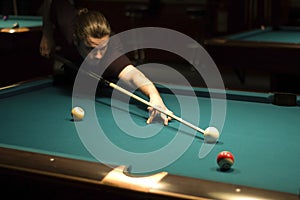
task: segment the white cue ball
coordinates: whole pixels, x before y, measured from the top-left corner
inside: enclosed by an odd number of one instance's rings
[[[219,137],[219,132],[217,128],[213,127],[207,127],[209,128],[205,129],[204,134],[204,141],[207,143],[216,143]]]
[[[77,106],[73,108],[72,109],[71,114],[74,120],[75,121],[79,121],[83,119],[84,117],[85,112],[84,111],[81,107]]]

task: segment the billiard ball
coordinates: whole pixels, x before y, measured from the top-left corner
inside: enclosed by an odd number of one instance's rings
[[[9,16],[5,15],[1,18],[5,21],[9,18],[7,17]]]
[[[78,106],[77,106],[73,108],[72,107],[71,114],[74,121],[79,121],[83,119],[85,114],[84,110],[80,107]]]
[[[19,28],[19,23],[14,23],[12,27],[12,29],[16,29]]]
[[[229,170],[234,163],[234,157],[232,153],[228,151],[223,151],[219,153],[217,157],[217,163],[220,168],[221,171],[225,171]]]
[[[216,143],[219,137],[219,132],[217,128],[213,127],[209,127],[205,129],[204,134],[204,141],[207,143]]]

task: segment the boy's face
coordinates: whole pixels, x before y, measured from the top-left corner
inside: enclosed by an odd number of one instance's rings
[[[109,35],[108,35],[101,38],[88,37],[85,41],[80,41],[77,45],[77,47],[78,51],[83,58],[89,57],[89,59],[96,60],[94,61],[102,59],[107,49],[107,47],[109,40]]]

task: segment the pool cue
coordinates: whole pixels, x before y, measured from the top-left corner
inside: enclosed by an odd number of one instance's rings
[[[13,11],[14,15],[18,15],[17,2],[17,0],[13,0]]]
[[[142,103],[147,105],[170,117],[191,128],[203,134],[205,134],[205,131],[202,129],[192,124],[177,116],[172,113],[168,113],[162,109],[138,96],[119,86],[113,83],[106,80],[102,77],[93,72],[89,72],[81,69],[81,71],[90,76],[97,79],[97,80],[102,81],[109,86],[121,92],[122,93],[127,95],[133,98]],[[56,54],[52,56],[59,61],[65,64],[69,67],[77,71],[79,71],[79,68],[74,63],[67,59],[59,55]]]

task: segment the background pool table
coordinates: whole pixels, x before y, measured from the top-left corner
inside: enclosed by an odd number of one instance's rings
[[[1,19],[1,25],[0,23],[1,32],[5,31],[2,29],[11,28],[13,27],[15,23],[18,23],[20,28],[24,28],[25,27],[31,30],[37,29],[41,29],[42,27],[42,17],[40,16],[26,16],[20,15],[22,16],[15,15],[11,15],[3,16],[2,14]]]
[[[295,26],[291,27],[280,26],[278,27],[262,27],[260,29],[252,30],[222,37],[217,38],[207,39],[204,44],[207,50],[216,63],[218,67],[233,67],[242,82],[244,82],[248,72],[252,70],[258,73],[264,73],[270,75],[271,79],[270,88],[271,91],[292,92],[299,93],[299,83],[300,69],[298,63],[298,58],[300,51],[300,28]]]
[[[219,199],[251,198],[266,199],[298,199],[300,183],[299,155],[300,123],[299,100],[296,106],[280,106],[272,104],[272,93],[259,93],[227,91],[226,117],[219,141],[206,156],[199,157],[200,149],[204,144],[202,135],[176,121],[171,121],[168,127],[156,122],[150,125],[145,124],[148,114],[145,106],[133,100],[129,100],[123,94],[109,95],[110,88],[102,88],[95,99],[83,98],[81,102],[90,101],[94,102],[96,116],[92,115],[90,110],[84,107],[86,115],[83,121],[73,122],[70,113],[72,106],[72,87],[53,84],[52,79],[42,79],[1,90],[0,99],[1,120],[0,149],[0,167],[3,193],[7,192],[10,196],[19,195],[48,199],[70,197],[77,199],[121,198],[140,199],[202,198]],[[172,85],[158,85],[163,98],[170,109],[187,120],[202,128],[209,127],[211,116],[211,100],[206,89]],[[224,172],[220,171],[216,162],[217,154],[223,150],[229,150],[235,155],[235,162],[231,170]],[[144,156],[144,163],[138,163],[131,156],[119,158],[109,149],[102,150],[108,140],[126,152]],[[102,140],[94,140],[95,124],[91,126],[89,122],[94,120],[98,121],[106,137]],[[184,140],[191,141],[174,161],[159,168],[161,162],[174,156],[173,154],[184,145]],[[176,148],[169,149],[168,155],[163,154],[163,148],[174,141],[178,142]],[[219,90],[214,90],[210,93],[219,102],[225,102]],[[160,178],[150,184],[144,180],[156,173],[167,172],[159,174]],[[117,167],[130,166],[128,170],[129,176],[124,176]],[[141,172],[138,167],[141,164],[146,168],[153,164],[153,171]],[[103,157],[98,162],[92,149],[98,151]],[[151,157],[152,152],[158,153],[155,158]],[[84,134],[80,127],[84,126]]]
[[[20,16],[9,15],[7,20],[3,20],[3,16],[1,16],[0,23],[0,54],[1,64],[0,83],[0,87],[41,76],[49,75],[52,71],[50,61],[47,59],[42,57],[39,52],[39,46],[42,34],[42,16]],[[11,29],[15,23],[18,23],[20,28],[18,29]],[[24,30],[25,27],[28,30]]]

